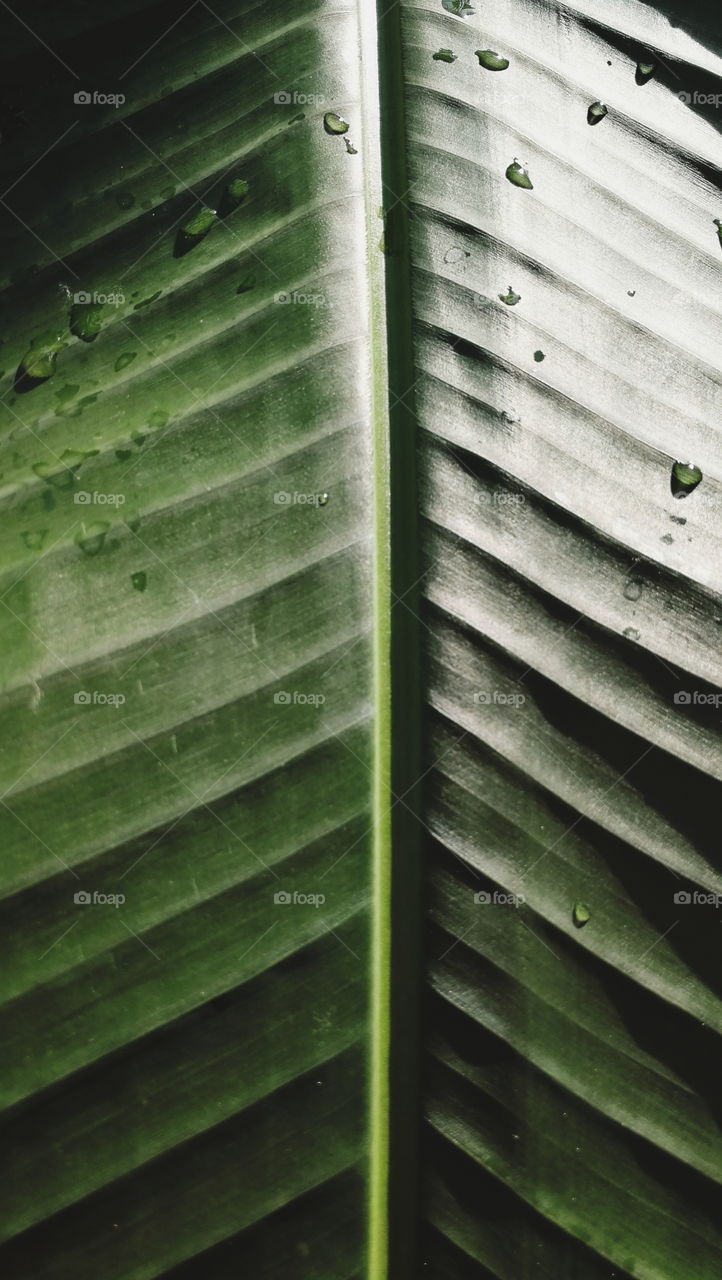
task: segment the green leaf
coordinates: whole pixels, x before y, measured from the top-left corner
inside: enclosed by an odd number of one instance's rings
[[[716,1280],[721,1271],[719,821],[722,782],[719,377],[720,344],[716,93],[722,62],[710,18],[625,4],[594,14],[566,10],[562,48],[546,7],[438,2],[193,6],[185,11],[118,0],[3,14],[0,223],[6,256],[0,296],[0,711],[0,928],[7,947],[1,989],[4,1273],[20,1280],[236,1280],[415,1280],[424,1275],[466,1280]]]

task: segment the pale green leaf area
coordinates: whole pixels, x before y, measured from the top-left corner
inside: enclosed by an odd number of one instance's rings
[[[720,1131],[722,694],[722,253],[722,50],[716,14],[702,4],[525,0],[332,0],[72,3],[0,9],[0,754],[1,1115],[0,1264],[13,1280],[719,1280],[722,1270]]]

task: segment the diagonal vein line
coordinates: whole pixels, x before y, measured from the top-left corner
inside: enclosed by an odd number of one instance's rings
[[[193,0],[192,4],[143,52],[118,78],[119,81],[123,80],[130,72],[141,61],[184,19],[199,2],[199,0]]]
[[[38,959],[41,960],[60,943],[65,936],[81,922],[76,919],[64,932]]]
[[[160,957],[153,950],[144,940],[141,936],[136,933],[121,917],[118,917],[121,923],[132,936],[136,938],[156,959],[160,961]]]
[[[19,176],[13,184],[2,193],[2,199],[8,195],[32,170],[50,151],[54,149],[71,130],[76,127],[78,122],[74,121],[46,150]]]
[[[38,35],[36,31],[27,24],[4,0],[0,0],[3,6],[39,43],[43,45],[46,50],[77,80],[81,79],[74,70]]]
[[[74,276],[76,280],[79,280],[77,273],[61,258],[57,255],[51,247],[45,243],[42,239],[12,208],[4,199],[0,198],[0,202],[25,229],[51,254],[53,258],[63,266],[65,270]]]

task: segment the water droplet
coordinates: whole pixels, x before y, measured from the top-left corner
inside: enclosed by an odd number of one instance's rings
[[[441,48],[432,55],[433,60],[440,61],[447,63],[452,63],[456,60],[456,56],[449,48]]]
[[[636,290],[628,290],[628,297],[632,297],[636,296]]]
[[[510,306],[514,306],[521,300],[521,296],[514,291],[512,285],[509,284],[507,293],[498,295],[499,299],[507,305]]]
[[[69,329],[72,334],[83,341],[89,343],[96,340],[102,328],[102,321],[103,305],[90,302],[76,302],[71,308],[69,320]]]
[[[661,541],[669,545],[673,544],[674,540],[670,533],[661,536]]]
[[[144,571],[137,571],[131,574],[131,580],[133,588],[141,593],[145,591],[147,584],[147,573]]]
[[[207,206],[202,206],[178,231],[174,247],[174,257],[182,257],[199,244],[206,237],[218,220],[216,211]]]
[[[578,928],[584,927],[591,918],[591,910],[583,901],[578,901],[574,904],[572,916],[574,925]]]
[[[640,61],[637,65],[635,73],[635,80],[638,85],[644,85],[653,77],[657,65],[653,62],[648,62]]]
[[[515,157],[513,161],[506,169],[506,178],[515,186],[525,189],[533,189],[533,185],[530,179],[527,168]]]
[[[111,526],[108,522],[98,521],[88,525],[82,524],[75,540],[79,548],[86,554],[92,556],[96,555],[102,550],[107,533]]]
[[[635,641],[639,640],[640,636],[640,632],[636,628],[632,627],[627,627],[624,631],[624,636],[629,639]]]
[[[317,495],[316,500],[318,506],[324,506],[328,504],[330,496],[327,492],[323,492]]]
[[[67,344],[58,338],[47,342],[40,342],[32,346],[23,359],[17,369],[14,384],[14,390],[19,393],[24,393],[33,389],[53,376],[55,372],[57,355]]]
[[[236,209],[245,199],[250,189],[249,183],[241,178],[234,178],[225,187],[219,204],[218,213],[218,218],[224,218]]]
[[[642,593],[644,582],[638,578],[631,578],[624,584],[623,593],[624,597],[633,602],[638,600]]]
[[[464,261],[470,257],[470,252],[456,246],[455,246],[446,251],[444,258],[444,262],[448,264],[454,264]]]
[[[442,7],[448,12],[455,16],[464,17],[472,15],[475,11],[470,3],[466,0],[442,0]]]
[[[353,155],[357,154],[357,149],[354,145],[350,138],[344,136],[344,141],[346,149],[347,154]]]
[[[133,362],[137,356],[138,352],[132,352],[128,351],[121,354],[116,360],[114,366],[115,371],[119,372],[125,368]]]
[[[22,532],[22,538],[26,546],[30,550],[40,550],[48,533],[47,529],[31,530]]]
[[[491,71],[502,71],[508,69],[510,63],[508,59],[489,49],[477,50],[475,52],[481,67]]]
[[[158,290],[158,291],[144,299],[134,305],[134,310],[140,310],[154,303],[162,294],[164,290]]]
[[[325,131],[331,135],[337,135],[346,133],[349,128],[349,123],[335,112],[326,112],[323,121]]]
[[[600,101],[596,101],[588,107],[587,120],[589,125],[594,126],[601,122],[608,113],[608,109],[606,105]]]
[[[685,525],[687,522],[687,518],[674,515],[670,515],[670,520],[675,523],[681,525]]]
[[[684,498],[694,491],[704,477],[701,469],[691,462],[683,463],[678,461],[673,464],[670,483],[673,496],[679,499]]]
[[[56,397],[60,403],[64,403],[69,400],[75,397],[80,389],[79,385],[73,385],[69,384],[64,386],[55,392]]]
[[[537,362],[542,362],[545,358],[545,354],[540,350],[534,351],[534,360]]]

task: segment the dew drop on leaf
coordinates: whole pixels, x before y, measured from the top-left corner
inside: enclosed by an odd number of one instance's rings
[[[138,353],[129,351],[121,354],[116,360],[114,366],[115,371],[119,372],[131,364],[136,357]]]
[[[145,571],[136,571],[131,574],[131,580],[133,588],[141,593],[145,591],[147,584],[147,575]]]
[[[353,155],[357,154],[357,149],[354,145],[350,138],[346,137],[344,139],[347,154]]]
[[[508,69],[510,64],[508,59],[494,51],[489,49],[475,51],[481,67],[491,71],[502,71]]]
[[[534,352],[534,360],[537,362],[541,362],[545,359],[545,355],[543,351],[538,350]]]
[[[349,128],[348,122],[335,112],[326,112],[323,121],[325,131],[331,135],[337,135],[346,133]]]
[[[96,555],[102,550],[110,524],[99,520],[88,525],[83,524],[76,537],[76,543],[83,552],[90,556]]]
[[[513,161],[506,169],[506,178],[515,186],[525,189],[533,189],[533,185],[528,173],[527,168],[515,157]]]
[[[633,627],[627,627],[624,631],[624,636],[629,639],[634,641],[638,641],[640,637],[640,631]]]
[[[703,477],[701,469],[691,462],[685,463],[677,461],[672,466],[670,485],[673,496],[678,499],[684,498],[694,491],[700,483]]]
[[[167,412],[161,409],[154,409],[151,413],[148,420],[148,425],[153,428],[162,428],[169,422],[169,416]]]
[[[599,124],[608,113],[608,109],[606,105],[600,101],[596,101],[589,106],[587,114],[588,125],[593,126]]]
[[[158,291],[146,298],[135,304],[134,305],[134,310],[140,310],[154,303],[162,294],[163,290],[158,290]]]
[[[510,283],[507,293],[498,295],[499,299],[507,305],[510,306],[514,306],[521,300],[521,296],[514,291],[512,286]]]
[[[455,16],[464,17],[472,15],[475,11],[468,0],[442,0],[442,7],[448,12]]]
[[[583,901],[577,901],[574,905],[572,916],[574,925],[578,928],[582,928],[588,923],[591,918],[591,910]]]
[[[440,61],[447,63],[452,63],[456,60],[456,56],[449,48],[441,48],[432,55],[433,60]]]
[[[327,492],[323,492],[318,494],[316,500],[318,506],[324,506],[328,504],[330,496]]]
[[[87,343],[91,343],[97,339],[102,327],[102,320],[103,306],[99,304],[80,302],[76,302],[72,307],[70,312],[69,325],[70,332],[76,337]]]
[[[623,590],[623,594],[625,598],[633,602],[637,601],[641,596],[643,588],[643,583],[641,579],[637,578],[630,578],[625,584]]]
[[[34,530],[24,531],[21,536],[25,544],[29,550],[40,550],[48,533],[48,529]]]
[[[648,61],[640,61],[637,65],[635,73],[635,80],[638,85],[645,85],[653,76],[656,69],[656,63]]]

